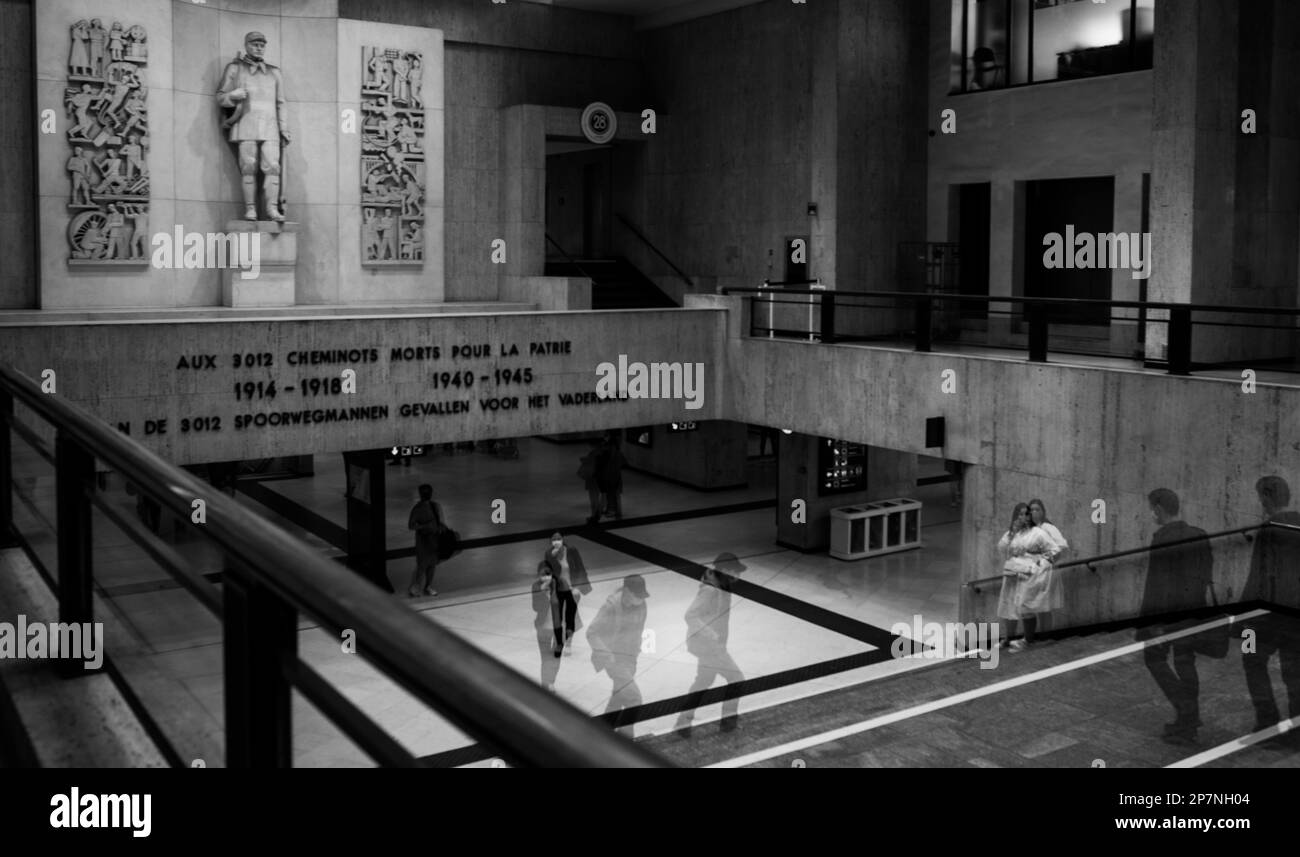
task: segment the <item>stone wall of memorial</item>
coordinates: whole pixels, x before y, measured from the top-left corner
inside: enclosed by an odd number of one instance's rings
[[[276,245],[293,253],[288,270],[292,286],[281,305],[370,304],[443,301],[445,294],[443,260],[443,39],[436,29],[340,19],[337,0],[256,3],[219,0],[200,4],[179,0],[50,0],[34,5],[35,59],[38,116],[54,116],[54,132],[37,135],[40,250],[39,306],[43,309],[133,307],[178,308],[228,305],[231,271],[255,304],[259,282],[286,260],[270,253],[265,271],[254,271],[249,253],[227,237],[259,229],[246,225],[238,154],[222,124],[232,117],[216,100],[225,68],[244,51],[246,33],[265,35],[265,62],[280,69],[284,123],[292,136],[279,161],[287,227],[262,228],[263,247],[282,231],[295,236]]]
[[[184,464],[608,429],[625,426],[716,419],[721,415],[720,361],[726,315],[716,310],[514,313],[428,317],[383,316],[284,320],[194,320],[183,323],[138,321],[0,326],[0,357],[60,397],[84,407],[173,463]],[[618,367],[622,356],[628,398],[609,397],[601,399],[599,364]],[[671,363],[682,383],[674,390],[644,383],[650,363]],[[694,371],[689,390],[681,371]]]

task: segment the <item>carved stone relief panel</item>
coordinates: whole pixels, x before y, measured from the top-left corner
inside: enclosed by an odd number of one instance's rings
[[[71,124],[67,132],[70,151],[66,166],[70,182],[69,265],[144,265],[148,262],[150,177],[147,162],[149,135],[145,73],[148,53],[147,32],[141,25],[126,26],[115,20],[107,29],[100,18],[79,21],[72,26],[64,105]]]
[[[361,235],[363,266],[422,265],[424,258],[424,211],[426,180],[424,139],[425,115],[421,94],[424,63],[422,52],[366,47],[362,59],[362,138],[361,157],[362,203]]]

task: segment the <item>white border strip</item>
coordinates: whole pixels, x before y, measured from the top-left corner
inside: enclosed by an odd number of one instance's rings
[[[905,709],[848,726],[706,766],[710,768],[729,768],[742,767],[835,741],[911,718],[920,716],[1007,690],[1029,684],[1141,651],[1149,647],[1241,621],[1269,614],[1268,610],[1258,609],[1236,616],[1227,616],[1185,629],[1090,656],[942,699]]]
[[[1300,715],[1280,722],[1271,727],[1228,742],[1183,760],[1166,766],[1168,768],[1193,768],[1216,760],[1289,731],[1300,726]]]

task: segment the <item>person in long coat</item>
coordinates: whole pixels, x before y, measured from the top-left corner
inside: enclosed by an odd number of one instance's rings
[[[587,630],[587,641],[592,650],[592,663],[597,672],[605,671],[611,681],[611,696],[606,710],[606,714],[640,706],[642,702],[641,692],[636,682],[636,672],[647,616],[646,599],[649,595],[642,575],[633,574],[625,578],[621,587],[610,595]],[[618,730],[628,737],[633,737],[633,727],[620,725]]]
[[[698,672],[688,692],[691,705],[679,715],[675,728],[684,738],[690,736],[695,712],[705,691],[721,676],[728,682],[728,691],[723,701],[720,727],[723,732],[737,729],[739,697],[733,686],[744,680],[744,675],[728,651],[732,580],[732,575],[739,575],[747,568],[732,553],[723,552],[717,557],[711,567],[706,567],[699,590],[684,616],[687,626],[687,650],[698,658]]]
[[[539,564],[539,576],[550,579],[548,583],[551,599],[554,637],[553,656],[559,658],[562,653],[572,655],[572,638],[580,623],[577,611],[579,594],[587,594],[592,590],[580,551],[566,543],[563,535],[557,532],[552,535],[550,545]]]

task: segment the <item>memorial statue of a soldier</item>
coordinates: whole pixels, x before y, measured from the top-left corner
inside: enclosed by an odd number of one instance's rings
[[[232,111],[222,125],[228,130],[228,138],[238,149],[246,220],[259,220],[256,198],[260,168],[263,206],[266,219],[283,222],[281,186],[282,166],[282,146],[288,147],[290,136],[286,122],[283,83],[279,68],[264,61],[266,37],[259,32],[250,32],[245,36],[244,51],[225,68],[217,96],[220,105]]]

